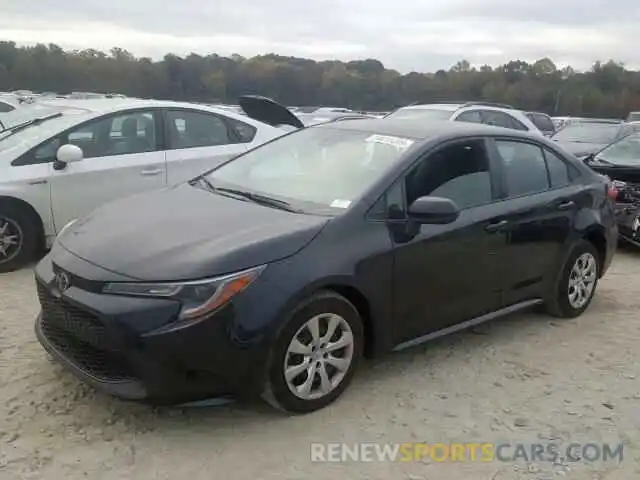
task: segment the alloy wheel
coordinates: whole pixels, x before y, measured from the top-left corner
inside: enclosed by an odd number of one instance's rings
[[[15,258],[21,251],[23,244],[23,233],[21,227],[14,220],[0,216],[0,263],[8,262]]]
[[[348,372],[352,363],[354,351],[354,337],[349,323],[339,315],[331,313],[327,313],[314,316],[301,326],[293,337],[287,349],[284,361],[284,376],[288,387],[295,396],[303,400],[314,400],[324,397],[338,387]]]
[[[595,257],[590,253],[584,253],[576,259],[569,275],[568,288],[568,300],[571,307],[575,309],[580,309],[589,301],[595,287],[597,272],[597,265]]]

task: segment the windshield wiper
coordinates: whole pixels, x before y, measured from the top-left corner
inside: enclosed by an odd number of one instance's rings
[[[222,187],[214,187],[215,192],[225,193],[241,197],[259,204],[283,210],[294,213],[301,213],[301,210],[293,208],[288,202],[264,195],[242,190]],[[214,186],[209,183],[209,185]]]
[[[189,183],[194,187],[195,183],[200,182],[209,190],[213,192],[216,190],[216,189],[209,179],[208,180],[205,176],[201,176],[196,178],[190,182]]]
[[[57,112],[44,116],[31,119],[13,126],[11,126],[0,131],[1,138],[5,138],[24,129],[34,125],[38,125],[48,120],[62,116],[62,112]]]

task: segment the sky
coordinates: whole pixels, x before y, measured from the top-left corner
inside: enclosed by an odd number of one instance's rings
[[[623,62],[630,68],[640,68],[640,0],[443,0],[436,2],[424,0],[183,0],[0,0],[0,40],[12,40],[20,44],[55,43],[64,48],[94,48],[107,50],[114,46],[125,48],[137,56],[147,56],[157,59],[169,52],[181,55],[190,53],[230,55],[235,52],[247,57],[268,52],[320,60],[331,59],[349,60],[375,58],[404,73],[411,71],[429,72],[449,68],[459,60],[466,59],[474,65],[498,65],[514,59],[530,61],[549,56],[558,66],[570,65],[579,70],[589,68],[594,61],[612,59]]]

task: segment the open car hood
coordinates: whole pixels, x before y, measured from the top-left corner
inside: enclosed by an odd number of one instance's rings
[[[269,98],[255,95],[245,95],[239,97],[239,105],[249,117],[275,127],[281,127],[285,125],[297,128],[304,128],[305,126],[301,120],[297,117],[286,107]]]

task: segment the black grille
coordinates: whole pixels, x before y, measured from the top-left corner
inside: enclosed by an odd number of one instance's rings
[[[37,287],[39,300],[42,308],[42,319],[41,324],[42,332],[60,353],[87,373],[99,379],[106,381],[119,381],[132,379],[130,368],[119,350],[110,339],[105,327],[96,316],[52,295],[44,286],[38,283]]]

